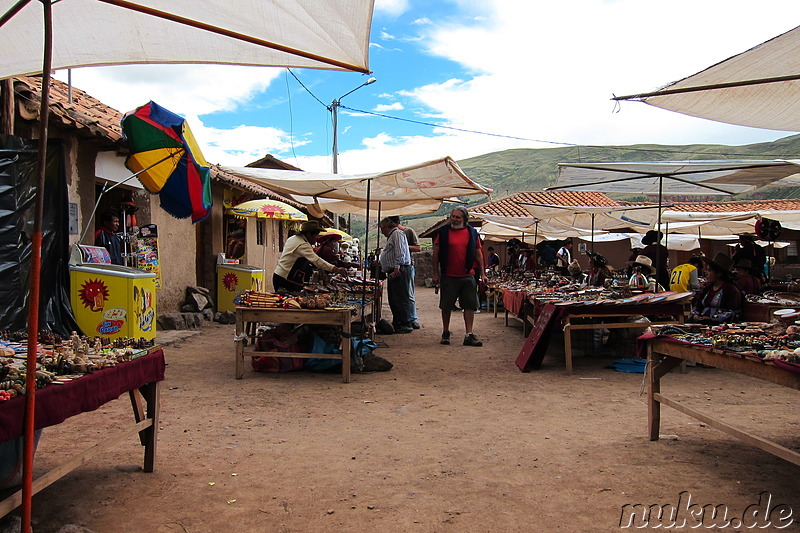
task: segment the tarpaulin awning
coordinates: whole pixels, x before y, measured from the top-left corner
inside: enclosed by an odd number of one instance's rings
[[[72,0],[53,4],[53,69],[61,69],[87,66],[156,63],[198,63],[338,69],[367,72],[370,31],[374,0],[338,0],[334,2],[315,0],[295,0],[276,2],[257,0],[156,0],[135,3],[118,0]],[[4,45],[0,77],[42,73],[43,35],[42,10],[33,8],[40,2],[33,2],[18,12],[0,28]],[[0,0],[0,12],[5,13],[18,4],[17,0]]]
[[[562,163],[558,164],[558,179],[554,186],[546,188],[546,190],[566,189],[588,191],[601,191],[605,193],[682,195],[730,195],[750,191],[783,180],[787,185],[792,181],[796,181],[800,166],[796,160],[699,160],[692,161],[628,162]]]
[[[304,196],[320,200],[320,206],[338,213],[362,213],[366,208],[369,199],[371,210],[376,210],[379,202],[384,202],[393,209],[404,209],[404,214],[414,214],[411,207],[422,204],[428,213],[435,204],[437,209],[443,200],[466,195],[483,194],[489,195],[492,190],[469,179],[451,157],[441,159],[387,172],[350,176],[346,175],[240,167],[222,167],[226,172],[267,187],[283,194],[291,195],[297,198]],[[341,200],[322,206],[323,200]]]
[[[800,26],[697,73],[652,92],[618,97],[613,100],[637,100],[653,106],[692,116],[738,125],[785,131],[800,131]]]

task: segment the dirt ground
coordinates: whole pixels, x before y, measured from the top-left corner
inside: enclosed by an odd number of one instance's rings
[[[70,522],[98,532],[191,532],[255,531],[274,532],[347,531],[415,532],[530,531],[602,532],[618,530],[624,504],[678,504],[680,492],[688,491],[694,504],[726,504],[730,516],[740,516],[765,491],[793,510],[794,529],[800,516],[800,468],[716,431],[672,409],[663,409],[662,434],[674,436],[651,443],[646,436],[646,413],[641,374],[618,373],[606,368],[610,358],[576,358],[574,376],[565,374],[560,336],[554,337],[543,370],[521,373],[513,363],[524,341],[517,321],[507,327],[489,312],[476,315],[475,333],[485,342],[483,348],[462,347],[463,321],[454,314],[454,345],[441,347],[439,313],[432,289],[418,289],[421,329],[410,334],[380,337],[378,354],[395,363],[391,372],[353,375],[351,384],[343,384],[338,374],[289,373],[263,374],[247,369],[243,380],[234,380],[233,326],[212,325],[178,345],[167,346],[167,380],[163,385],[156,473],[141,473],[142,448],[135,439],[88,463],[34,497],[34,532],[49,533]],[[683,375],[674,372],[663,380],[663,391],[741,427],[799,450],[797,392],[715,369],[696,368]],[[100,440],[108,429],[131,416],[126,395],[92,413],[80,415],[45,431],[36,458],[39,471]]]

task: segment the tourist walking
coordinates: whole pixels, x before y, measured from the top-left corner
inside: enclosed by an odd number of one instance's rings
[[[472,268],[477,268],[481,282],[488,282],[485,271],[482,245],[476,229],[468,224],[469,216],[467,209],[461,206],[453,209],[450,215],[450,223],[439,230],[434,240],[432,259],[433,265],[433,282],[441,285],[439,308],[441,309],[443,331],[440,343],[448,346],[451,337],[450,324],[451,315],[457,299],[459,300],[463,313],[465,328],[464,346],[483,346],[473,331],[474,316],[479,304],[476,280]]]

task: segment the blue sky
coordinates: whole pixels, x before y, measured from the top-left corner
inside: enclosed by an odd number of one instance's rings
[[[357,90],[342,101],[344,106],[412,120],[527,139],[585,144],[684,143],[743,144],[777,139],[789,133],[736,127],[688,117],[636,103],[626,103],[616,114],[610,96],[648,91],[691,74],[795,27],[800,19],[800,3],[795,0],[673,0],[669,2],[645,0],[377,0],[371,34],[370,65],[377,82]],[[187,65],[112,67],[73,70],[73,84],[120,111],[129,111],[151,99],[177,113],[186,116],[209,162],[241,166],[269,153],[309,171],[331,171],[331,119],[329,111],[297,83],[284,69]],[[339,110],[340,173],[351,174],[388,170],[449,155],[457,159],[513,148],[539,148],[559,145],[465,133]],[[325,105],[364,82],[368,77],[357,73],[297,69],[293,72]]]

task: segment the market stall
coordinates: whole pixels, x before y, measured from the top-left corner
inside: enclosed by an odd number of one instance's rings
[[[789,334],[778,324],[746,323],[725,330],[709,331],[699,334],[677,334],[673,329],[671,335],[653,336],[647,341],[647,350],[648,430],[650,440],[658,440],[660,433],[660,414],[662,405],[671,407],[712,427],[795,464],[800,466],[800,453],[736,427],[730,425],[713,416],[689,407],[661,392],[661,379],[673,369],[684,361],[692,361],[791,388],[800,390],[800,359],[791,347],[795,344],[794,333]],[[781,351],[780,346],[790,348]]]
[[[133,409],[134,421],[89,449],[71,458],[33,481],[32,494],[37,493],[99,454],[122,441],[138,435],[144,450],[143,471],[154,472],[158,430],[159,408],[159,382],[163,380],[166,366],[163,350],[157,346],[137,350],[131,355],[132,359],[119,361],[114,364],[82,375],[77,369],[68,375],[39,372],[40,383],[44,376],[51,376],[52,383],[39,389],[36,395],[37,407],[33,424],[36,430],[56,426],[68,418],[94,410],[126,393],[130,398]],[[23,436],[25,413],[25,394],[20,394],[6,401],[0,401],[0,442],[12,441]],[[22,491],[18,490],[0,502],[0,518],[22,504]],[[3,368],[7,368],[9,358],[0,358],[4,363]],[[92,353],[90,360],[97,361]],[[9,380],[6,372],[4,380]]]

